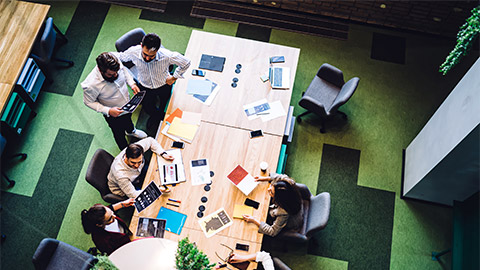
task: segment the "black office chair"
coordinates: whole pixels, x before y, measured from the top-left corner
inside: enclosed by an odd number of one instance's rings
[[[97,189],[100,193],[104,201],[111,203],[116,203],[125,200],[129,198],[112,194],[109,188],[107,183],[108,181],[107,177],[110,170],[111,165],[114,159],[114,157],[103,149],[97,149],[92,158],[87,169],[85,178],[87,182]]]
[[[310,192],[307,186],[303,184],[297,183],[297,186],[301,194],[303,205],[303,213],[304,219],[302,227],[297,230],[289,229],[291,230],[283,229],[276,237],[272,238],[274,242],[279,242],[283,244],[288,242],[306,244],[313,236],[317,232],[324,229],[328,222],[330,212],[331,202],[330,194],[327,191],[314,196]]]
[[[48,81],[51,83],[53,82],[52,73],[53,65],[53,61],[66,63],[68,68],[74,65],[73,61],[55,57],[56,49],[61,46],[68,42],[68,41],[64,34],[55,26],[51,17],[49,17],[45,22],[42,27],[32,49],[31,56],[39,66],[42,71],[45,75]]]
[[[346,83],[344,82],[343,73],[341,70],[329,64],[325,63],[319,69],[316,75],[299,102],[299,105],[308,110],[295,118],[300,124],[303,116],[313,112],[321,117],[321,125],[320,132],[325,134],[325,121],[329,118],[331,118],[340,113],[346,120],[347,115],[344,113],[338,110],[338,108],[347,102],[355,92],[359,82],[359,78],[355,77],[351,79]]]
[[[4,162],[8,159],[13,159],[19,157],[21,162],[27,158],[27,154],[25,153],[18,153],[8,157],[7,158],[3,156],[3,153],[6,147],[7,141],[5,137],[3,137],[0,133],[0,159],[3,163]],[[7,189],[8,188],[10,188],[14,186],[15,185],[15,181],[10,179],[6,174],[4,169],[6,168],[3,166],[2,165],[3,169],[1,170],[1,174],[8,183]]]
[[[274,265],[274,269],[277,270],[291,270],[291,268],[290,268],[283,262],[278,258],[274,257],[272,258]]]
[[[32,258],[33,264],[36,270],[58,270],[71,269],[86,270],[90,269],[98,260],[92,255],[77,248],[52,238],[46,238],[41,241]]]

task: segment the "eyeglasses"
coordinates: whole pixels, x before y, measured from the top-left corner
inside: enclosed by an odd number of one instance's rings
[[[221,268],[226,267],[228,269],[233,270],[226,265],[229,261],[230,259],[233,255],[234,250],[226,245],[222,243],[219,243],[223,246],[230,250],[230,253],[229,251],[228,255],[224,260],[215,250],[215,253],[218,258],[226,264],[220,266],[223,267]]]

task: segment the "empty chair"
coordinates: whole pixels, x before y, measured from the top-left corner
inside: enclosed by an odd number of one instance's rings
[[[97,259],[93,255],[58,240],[49,238],[46,238],[41,241],[32,258],[33,264],[36,270],[58,270],[71,269],[86,270],[91,268],[97,261]]]
[[[111,165],[114,159],[114,157],[103,149],[97,149],[92,158],[87,169],[85,180],[89,183],[99,191],[104,201],[111,203],[116,203],[127,199],[129,198],[112,194],[108,186],[108,181],[107,177],[110,170]]]
[[[131,30],[119,38],[115,43],[116,50],[119,52],[123,52],[125,51],[132,46],[139,45],[142,41],[143,38],[146,34],[142,28],[136,28],[132,30]],[[122,62],[124,66],[125,66],[130,69],[135,65],[130,61],[126,62]]]
[[[310,192],[307,186],[303,184],[297,183],[297,186],[301,194],[303,203],[304,219],[302,228],[298,230],[283,230],[274,238],[274,241],[302,243],[307,243],[315,233],[325,228],[328,222],[330,211],[331,200],[329,192],[324,192],[314,196]]]
[[[66,43],[68,40],[53,23],[53,19],[51,17],[46,20],[39,33],[40,33],[35,42],[33,46],[31,56],[39,66],[49,82],[53,82],[52,76],[53,62],[54,61],[66,63],[70,67],[74,65],[74,62],[69,60],[58,58],[55,57],[55,48]]]
[[[308,88],[299,102],[299,105],[308,110],[295,118],[301,123],[301,117],[312,112],[320,116],[321,118],[321,133],[325,133],[325,120],[338,114],[342,114],[345,119],[347,115],[337,109],[347,102],[356,90],[359,82],[359,78],[355,77],[351,79],[346,83],[344,82],[343,73],[341,70],[329,64],[325,63],[320,68]]]

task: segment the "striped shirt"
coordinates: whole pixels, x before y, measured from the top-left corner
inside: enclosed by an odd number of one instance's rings
[[[126,62],[131,61],[136,66],[138,75],[137,80],[145,87],[152,89],[158,88],[166,84],[166,80],[170,75],[168,70],[170,65],[175,64],[178,66],[172,76],[176,78],[183,78],[183,75],[190,65],[190,60],[184,56],[177,52],[173,52],[161,47],[158,51],[155,58],[151,62],[146,62],[143,58],[141,45],[137,45],[131,47],[124,52],[114,53],[122,62]]]

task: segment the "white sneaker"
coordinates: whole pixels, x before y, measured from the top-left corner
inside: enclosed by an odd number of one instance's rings
[[[130,136],[135,137],[139,139],[143,139],[147,137],[148,136],[144,131],[136,129],[134,129],[132,133],[129,133],[125,132],[127,136]]]

